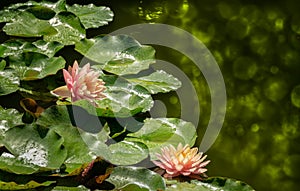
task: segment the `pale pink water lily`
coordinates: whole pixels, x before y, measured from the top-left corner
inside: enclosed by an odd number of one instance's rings
[[[83,99],[90,101],[93,105],[96,105],[96,100],[100,100],[106,97],[103,93],[106,89],[104,85],[105,84],[102,79],[99,79],[100,73],[100,72],[92,70],[89,63],[85,65],[81,68],[78,65],[77,61],[75,61],[72,68],[70,65],[67,70],[63,69],[63,73],[64,79],[66,83],[66,86],[59,87],[52,91],[50,92],[53,94],[64,98],[71,97],[72,102]]]
[[[172,145],[164,147],[161,150],[161,154],[156,154],[156,155],[158,159],[157,161],[153,161],[153,163],[161,168],[166,170],[166,175],[165,173],[164,177],[169,178],[175,177],[180,175],[187,176],[201,175],[208,170],[204,168],[209,162],[210,164],[210,160],[205,161],[207,155],[203,156],[203,153],[198,153],[198,148],[190,148],[189,144],[184,146],[180,143],[177,148],[177,149]]]

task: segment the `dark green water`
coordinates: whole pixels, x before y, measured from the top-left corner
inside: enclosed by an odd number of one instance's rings
[[[230,0],[223,1],[209,0],[140,0],[131,1],[109,0],[98,1],[87,0],[84,4],[93,3],[97,5],[107,5],[114,11],[115,15],[113,23],[98,30],[88,30],[88,36],[92,36],[102,33],[109,33],[120,28],[139,23],[163,23],[176,26],[190,32],[205,44],[217,60],[225,81],[227,94],[227,111],[223,127],[215,143],[207,152],[208,158],[212,161],[208,168],[208,176],[224,176],[243,180],[259,191],[289,191],[298,190],[300,177],[300,37],[300,20],[299,3],[295,0],[280,1]],[[199,137],[197,144],[200,143],[210,116],[210,95],[205,79],[193,63],[181,54],[168,48],[156,47],[157,53],[157,58],[175,64],[188,75],[197,91],[201,108],[201,115],[198,129]],[[180,108],[174,94],[172,98],[164,96],[158,96],[167,106],[169,116],[179,117]],[[66,1],[70,3],[83,3],[83,1]],[[5,1],[7,5],[13,2]]]
[[[270,191],[297,190],[299,186],[300,174],[300,108],[300,20],[299,3],[293,0],[285,1],[240,1],[232,0],[222,1],[200,0],[174,0],[145,0],[141,1],[104,1],[100,3],[110,6],[115,13],[114,23],[103,29],[104,34],[129,25],[145,22],[162,23],[173,25],[190,32],[202,41],[212,53],[217,61],[224,77],[227,94],[227,112],[223,127],[217,140],[207,153],[212,161],[209,167],[208,176],[227,176],[245,181],[260,191]],[[200,98],[201,112],[198,143],[199,145],[209,118],[210,106],[209,91],[202,75],[190,61],[177,52],[156,46],[158,58],[175,64],[191,78]],[[178,106],[168,97],[160,97],[168,107],[168,116],[178,116]],[[91,36],[97,31],[90,31]]]

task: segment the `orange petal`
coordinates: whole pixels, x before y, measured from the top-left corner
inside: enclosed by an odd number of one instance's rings
[[[71,97],[71,93],[68,89],[67,86],[62,86],[60,87],[59,87],[51,91],[51,94],[58,97]]]

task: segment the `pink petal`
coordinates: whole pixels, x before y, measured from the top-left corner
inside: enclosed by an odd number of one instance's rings
[[[74,65],[73,63],[73,68],[71,67],[69,67],[69,72],[72,73],[73,80],[75,77],[78,73],[79,68],[78,63],[75,59]],[[72,71],[70,71],[71,68]]]

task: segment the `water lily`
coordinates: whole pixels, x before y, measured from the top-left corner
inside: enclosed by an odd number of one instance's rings
[[[209,160],[205,161],[207,155],[203,156],[202,152],[198,153],[198,148],[190,148],[189,144],[184,146],[180,143],[177,148],[177,149],[172,145],[164,147],[161,150],[161,154],[156,154],[158,161],[153,161],[153,163],[161,168],[166,170],[166,174],[164,175],[166,178],[170,178],[175,177],[180,175],[187,176],[201,175],[208,170],[204,167],[211,161]]]
[[[96,100],[100,100],[106,97],[103,93],[103,91],[107,88],[105,88],[103,80],[99,79],[100,73],[100,72],[92,70],[89,63],[85,65],[81,68],[78,65],[77,61],[75,61],[73,65],[73,67],[69,66],[68,70],[63,69],[63,73],[65,82],[66,82],[66,86],[59,87],[52,91],[50,92],[53,94],[64,98],[71,97],[72,102],[83,99],[90,101],[93,105],[96,105]]]

